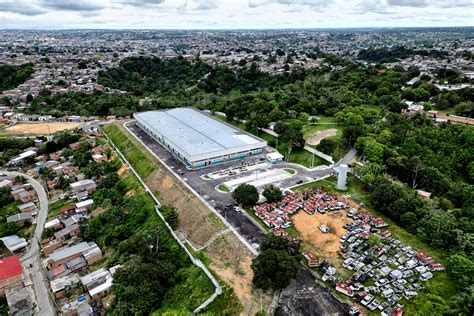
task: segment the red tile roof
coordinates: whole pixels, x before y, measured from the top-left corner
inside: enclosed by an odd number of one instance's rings
[[[11,256],[0,260],[0,280],[5,280],[22,274],[23,271],[19,260],[17,256]]]

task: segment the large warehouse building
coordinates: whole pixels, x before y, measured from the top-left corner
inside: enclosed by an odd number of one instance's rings
[[[184,163],[188,169],[199,169],[204,167],[263,153],[262,152],[263,148],[267,146],[266,142],[258,138],[218,120],[204,113],[192,108],[178,108],[168,110],[143,112],[133,114],[139,126],[162,145],[166,149],[178,159]]]

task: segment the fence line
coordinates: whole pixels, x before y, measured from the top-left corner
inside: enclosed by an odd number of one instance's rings
[[[104,133],[109,142],[119,155],[123,161],[125,161],[131,170],[145,189],[145,190],[152,198],[156,204],[155,208],[156,212],[170,232],[173,237],[178,243],[180,247],[184,249],[190,259],[192,263],[204,271],[215,287],[215,291],[209,298],[193,311],[193,313],[199,313],[211,303],[220,295],[222,294],[222,288],[217,280],[200,260],[194,257],[190,251],[186,247],[173,230],[170,225],[169,225],[160,211],[161,204],[159,201],[140,176],[118,148],[106,133]]]

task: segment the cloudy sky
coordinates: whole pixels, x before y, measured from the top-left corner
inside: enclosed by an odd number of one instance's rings
[[[17,28],[66,29],[74,28],[131,29],[229,29],[268,28],[318,28],[373,27],[430,26],[474,26],[474,0],[0,0],[0,29]]]

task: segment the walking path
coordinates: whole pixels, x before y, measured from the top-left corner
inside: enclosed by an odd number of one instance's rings
[[[38,311],[37,315],[55,315],[56,312],[50,297],[43,268],[41,263],[39,243],[43,232],[48,212],[48,200],[46,192],[42,185],[32,177],[24,173],[16,172],[2,171],[2,173],[15,177],[18,176],[22,176],[28,179],[30,183],[36,191],[40,207],[36,221],[36,227],[34,235],[29,242],[29,247],[25,254],[22,255],[20,259],[25,273],[25,277],[28,279],[26,283],[33,283],[36,299]]]

